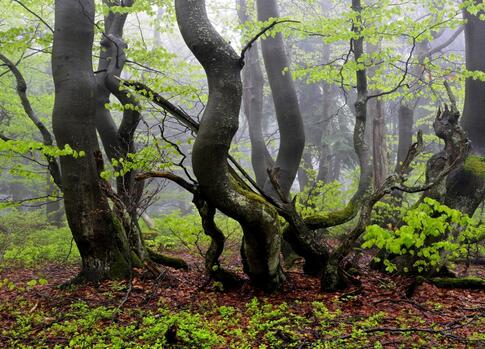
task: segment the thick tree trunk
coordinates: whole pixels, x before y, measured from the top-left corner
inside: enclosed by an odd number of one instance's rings
[[[467,214],[472,215],[485,197],[485,113],[485,82],[478,79],[467,78],[465,84],[465,101],[462,122],[463,128],[471,142],[472,147],[470,156],[465,160],[464,165],[451,173],[448,177],[446,185],[446,196],[444,202],[447,206],[458,209]],[[466,63],[467,70],[485,72],[485,62],[483,58],[485,51],[485,21],[479,19],[484,14],[483,10],[474,16],[465,10],[464,15],[466,20],[465,29]],[[481,4],[481,1],[475,1],[476,4]]]
[[[199,182],[201,194],[208,200],[210,204],[241,223],[244,235],[244,241],[242,246],[245,270],[254,286],[270,291],[279,287],[284,278],[279,261],[280,243],[277,213],[264,199],[249,191],[231,175],[228,166],[228,152],[232,139],[238,128],[238,118],[241,104],[242,88],[240,73],[241,67],[240,58],[222,38],[208,20],[204,0],[175,0],[177,21],[183,37],[187,45],[204,68],[207,75],[209,90],[209,99],[201,121],[192,154],[192,163],[194,172]]]
[[[262,52],[269,83],[271,88],[280,134],[280,142],[278,154],[275,163],[275,168],[278,168],[277,180],[284,195],[288,197],[292,185],[297,173],[305,144],[305,138],[304,129],[297,96],[292,77],[290,71],[283,71],[289,68],[289,63],[284,46],[283,38],[281,33],[277,33],[274,37],[268,37],[262,41]],[[266,21],[272,18],[280,17],[276,0],[257,0],[258,21]],[[268,179],[265,186],[265,191],[270,193],[275,191]]]
[[[113,213],[102,189],[98,171],[101,157],[96,135],[95,122],[95,80],[92,68],[92,49],[94,33],[94,2],[90,0],[57,0],[55,6],[55,28],[52,58],[52,64],[55,87],[55,101],[53,113],[53,129],[59,148],[69,144],[73,150],[85,152],[82,157],[64,156],[60,160],[64,195],[64,203],[68,222],[82,258],[82,269],[79,276],[83,279],[96,280],[107,278],[125,278],[131,273],[131,258],[127,239]]]

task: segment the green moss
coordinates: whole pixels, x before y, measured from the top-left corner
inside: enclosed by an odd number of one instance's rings
[[[113,258],[113,262],[111,263],[108,277],[111,279],[123,279],[127,278],[130,274],[130,266],[126,258],[121,251],[116,251],[114,254]]]
[[[262,196],[261,195],[246,189],[240,182],[232,177],[230,177],[231,182],[233,185],[236,191],[248,199],[248,200],[253,201],[259,202],[265,205],[269,205],[268,201]]]
[[[460,288],[481,289],[485,289],[485,279],[477,277],[465,277],[461,278],[438,278],[424,279],[434,284],[439,287],[446,288]]]
[[[344,223],[349,220],[353,218],[357,212],[356,207],[353,203],[349,203],[345,208],[335,211],[318,215],[314,215],[308,216],[304,218],[305,222],[310,225],[318,225],[324,227],[329,227]]]
[[[473,173],[473,174],[482,178],[485,178],[485,158],[481,156],[475,155],[471,155],[466,158],[464,165],[465,170]]]
[[[130,251],[131,255],[131,260],[132,266],[137,268],[141,268],[143,267],[143,263],[139,256],[137,255],[135,251],[132,250]]]

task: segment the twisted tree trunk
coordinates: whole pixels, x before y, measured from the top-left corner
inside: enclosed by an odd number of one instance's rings
[[[204,68],[207,75],[209,90],[209,99],[201,121],[192,154],[192,166],[200,186],[200,191],[209,203],[240,223],[244,234],[244,241],[242,246],[245,270],[254,286],[270,291],[279,287],[284,278],[279,261],[280,242],[279,237],[279,226],[277,220],[277,211],[262,198],[250,192],[230,175],[228,163],[228,153],[231,141],[238,127],[238,119],[241,103],[242,87],[240,74],[241,68],[240,58],[214,28],[208,19],[204,0],[175,0],[177,21],[182,35],[187,45]]]
[[[264,84],[263,73],[261,68],[258,47],[256,42],[251,49],[247,52],[245,59],[245,64],[243,70],[243,103],[244,113],[248,121],[250,141],[251,143],[251,160],[257,183],[260,188],[263,188],[268,178],[267,173],[267,169],[273,167],[274,162],[267,148],[263,134],[262,124],[263,118],[263,90]],[[247,4],[245,0],[239,0],[239,5],[238,12],[241,25],[250,19]]]

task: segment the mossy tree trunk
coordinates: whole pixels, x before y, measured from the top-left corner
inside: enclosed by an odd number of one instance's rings
[[[279,287],[284,278],[279,261],[280,246],[278,216],[276,210],[261,197],[249,191],[229,174],[228,153],[232,138],[237,130],[239,113],[241,105],[242,87],[240,73],[242,66],[240,58],[223,39],[208,20],[204,0],[175,0],[177,21],[182,35],[187,45],[204,68],[207,76],[209,88],[209,98],[200,125],[192,153],[192,165],[200,187],[200,191],[209,204],[241,223],[244,235],[243,247],[245,262],[245,270],[254,286],[270,291]]]
[[[485,197],[485,116],[484,112],[485,108],[485,81],[468,77],[465,83],[465,102],[461,124],[471,142],[471,152],[469,157],[465,160],[464,165],[454,171],[448,176],[446,184],[446,192],[444,203],[448,206],[460,210],[469,215],[473,214]],[[464,9],[464,16],[466,20],[465,29],[466,66],[467,70],[485,72],[485,62],[483,58],[485,51],[485,22],[479,18],[484,15],[483,10],[474,15]],[[482,1],[474,1],[478,5]]]

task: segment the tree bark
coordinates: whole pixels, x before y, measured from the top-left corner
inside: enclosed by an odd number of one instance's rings
[[[457,209],[471,216],[485,198],[485,118],[484,114],[485,106],[485,82],[478,79],[467,78],[465,84],[465,101],[462,120],[461,120],[463,128],[471,142],[471,152],[469,157],[465,160],[464,165],[448,175],[446,186],[446,194],[444,202],[447,206]],[[485,13],[481,11],[474,16],[464,9],[464,16],[466,20],[465,28],[466,66],[467,70],[485,72],[485,63],[483,59],[485,52],[485,22],[479,18]],[[474,3],[481,4],[480,0]]]
[[[127,239],[109,205],[108,200],[101,187],[99,176],[101,154],[97,140],[95,125],[95,80],[92,68],[92,49],[94,34],[94,2],[90,0],[57,0],[55,4],[55,27],[52,57],[52,64],[55,89],[55,101],[52,119],[54,132],[58,147],[69,145],[73,150],[85,152],[84,156],[63,156],[60,161],[64,194],[64,203],[68,222],[82,258],[82,267],[79,277],[84,280],[98,280],[106,278],[125,278],[131,273],[131,258]]]
[[[284,278],[279,261],[280,242],[276,211],[263,198],[249,191],[229,174],[228,153],[231,142],[238,128],[238,118],[241,105],[242,87],[240,74],[241,68],[240,58],[214,28],[208,19],[204,0],[176,0],[175,5],[177,20],[182,35],[187,45],[204,68],[208,79],[209,93],[208,102],[202,118],[192,152],[192,166],[200,186],[200,191],[210,204],[219,209],[225,214],[237,220],[242,226],[244,237],[242,248],[245,270],[254,286],[270,291],[279,287]]]
[[[280,135],[280,142],[278,154],[275,163],[274,167],[279,169],[277,176],[277,180],[284,195],[288,196],[299,167],[305,144],[305,138],[304,129],[297,96],[290,70],[284,71],[289,68],[289,61],[284,46],[283,38],[281,33],[277,33],[274,37],[269,37],[263,40],[261,44],[265,66],[272,93]],[[279,17],[279,12],[276,0],[257,0],[258,21],[266,21],[272,18]],[[274,190],[270,181],[268,180],[265,186],[265,191],[274,194]]]

